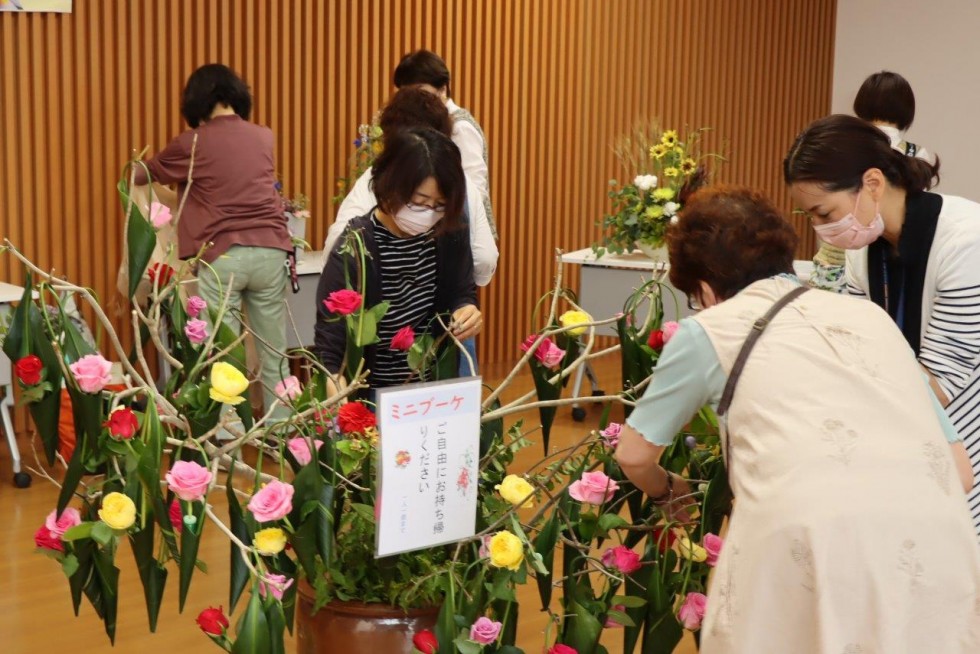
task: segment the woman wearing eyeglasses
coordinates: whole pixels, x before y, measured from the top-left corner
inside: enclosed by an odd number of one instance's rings
[[[406,352],[391,342],[397,331],[410,326],[417,336],[440,329],[435,315],[446,315],[453,334],[459,341],[479,333],[483,322],[477,303],[468,227],[461,219],[465,197],[465,182],[458,149],[449,138],[429,128],[410,128],[390,136],[372,168],[372,186],[378,205],[370,212],[351,221],[334,246],[320,279],[317,296],[319,317],[315,329],[315,348],[323,364],[333,373],[340,372],[346,349],[346,328],[343,320],[329,311],[323,303],[332,292],[347,288],[349,279],[355,286],[363,273],[365,277],[364,306],[369,307],[386,300],[390,305],[378,326],[378,343],[365,348],[365,368],[371,372],[368,382],[373,389],[404,383],[413,379]],[[366,250],[365,270],[361,270],[361,257],[347,245],[353,232],[358,232]]]
[[[704,310],[683,321],[663,350],[651,383],[620,434],[616,457],[628,479],[671,514],[681,517],[691,483],[665,473],[658,460],[680,429],[706,403],[717,408],[729,481],[735,500],[725,543],[708,587],[707,614],[701,629],[702,654],[791,653],[795,654],[918,653],[968,654],[980,651],[980,556],[963,493],[974,484],[965,451],[897,326],[876,305],[847,296],[803,288],[792,272],[797,235],[772,204],[756,191],[723,188],[702,190],[691,198],[668,233],[671,283]]]

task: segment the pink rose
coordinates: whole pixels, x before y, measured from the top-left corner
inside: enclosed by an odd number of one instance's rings
[[[285,402],[287,402],[299,396],[302,392],[302,388],[299,379],[295,376],[289,376],[275,385],[274,394]]]
[[[407,351],[411,348],[415,340],[415,333],[411,326],[406,326],[402,328],[391,338],[390,349],[394,350]]]
[[[678,612],[677,616],[684,628],[693,631],[699,629],[705,614],[706,609],[707,597],[703,594],[695,592],[690,592],[686,597]]]
[[[208,337],[207,324],[204,320],[196,319],[192,319],[185,324],[184,332],[189,341],[194,344],[202,344]]]
[[[549,649],[547,654],[579,654],[575,648],[562,644],[555,644]]]
[[[704,536],[702,544],[707,553],[707,558],[706,560],[709,566],[715,566],[720,555],[724,541],[723,539],[716,535],[709,533]]]
[[[679,324],[674,321],[669,321],[662,324],[663,343],[667,344],[679,328]]]
[[[265,598],[267,593],[271,593],[274,598],[281,601],[284,593],[292,584],[294,580],[283,575],[275,574],[266,574],[265,577],[272,584],[265,581],[259,581],[259,591],[260,597]],[[281,588],[277,587],[273,584],[280,584]]]
[[[360,293],[349,289],[343,289],[331,292],[323,302],[325,307],[329,312],[340,315],[348,315],[353,313],[362,305],[362,297]]]
[[[607,446],[614,449],[617,447],[622,429],[622,424],[613,422],[611,422],[600,433]]]
[[[49,513],[45,521],[45,527],[52,535],[60,539],[66,531],[82,522],[79,511],[74,508],[66,508],[59,518],[56,514],[56,510]]]
[[[277,480],[273,480],[260,489],[249,501],[248,508],[258,522],[269,522],[281,519],[290,513],[292,509],[291,500],[295,490],[290,484]]]
[[[534,357],[543,365],[547,368],[552,369],[558,366],[561,362],[565,355],[565,351],[560,348],[549,338],[545,338],[538,346],[534,353]],[[538,337],[535,334],[527,337],[521,346],[521,351],[528,352],[534,344]]]
[[[34,540],[36,547],[60,552],[64,552],[64,545],[60,537],[52,533],[46,526],[41,525],[35,533]]]
[[[478,554],[479,558],[489,558],[490,554],[489,546],[493,536],[492,534],[483,536],[479,550]]]
[[[606,551],[602,556],[601,561],[607,567],[616,569],[625,574],[631,574],[641,568],[641,564],[640,557],[637,553],[625,546],[620,545]]]
[[[486,617],[480,617],[475,621],[471,627],[469,639],[477,643],[485,645],[490,644],[495,642],[502,627],[502,623],[493,621]]]
[[[610,500],[618,489],[618,484],[601,471],[583,473],[581,479],[574,482],[569,486],[569,495],[578,501],[590,504],[600,505]]]
[[[308,464],[312,459],[312,454],[310,450],[308,438],[302,437],[296,437],[291,439],[287,443],[287,447],[299,464],[304,465]],[[323,444],[322,440],[316,439],[313,446],[318,450]]]
[[[604,624],[604,628],[621,628],[625,626],[617,622],[611,616],[607,616],[606,620]],[[611,610],[613,610],[621,612],[625,612],[626,607],[622,605],[614,605]]]
[[[158,229],[168,224],[172,219],[171,211],[167,206],[155,201],[153,201],[150,206],[149,212],[150,216],[150,221],[154,228]]]
[[[185,501],[195,501],[203,498],[212,479],[212,474],[208,469],[195,462],[189,461],[177,461],[165,476],[167,482],[171,490],[181,499]]]
[[[77,361],[68,366],[81,390],[86,393],[98,393],[111,381],[110,372],[113,365],[99,354],[90,354],[82,357]]]
[[[169,510],[169,517],[171,525],[177,534],[182,534],[183,520],[182,509],[179,501],[175,499],[171,503]]]
[[[192,318],[197,318],[199,314],[207,308],[207,302],[200,297],[195,295],[188,298],[186,309],[187,314]]]

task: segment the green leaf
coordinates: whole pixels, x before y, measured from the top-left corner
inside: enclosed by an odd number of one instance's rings
[[[77,566],[75,571],[69,578],[69,583],[74,613],[78,617],[81,600],[84,589],[89,585],[94,573],[94,565],[93,554],[95,550],[95,544],[90,540],[81,540],[75,542],[73,546],[74,554],[77,560]],[[101,616],[101,603],[97,607],[93,605]]]
[[[152,226],[140,211],[135,201],[130,205],[128,181],[124,178],[119,181],[117,188],[125,213],[128,207],[130,212],[126,215],[127,225],[127,240],[129,287],[129,297],[133,298],[151,259],[157,241],[155,232]]]
[[[516,602],[516,596],[512,576],[508,570],[499,570],[494,576],[493,580],[488,590],[491,599],[502,600],[508,602]]]
[[[142,530],[130,534],[130,539],[140,578],[143,587],[150,631],[155,632],[168,572],[166,568],[158,563],[154,555],[154,522],[151,515]]]
[[[535,384],[536,394],[539,401],[557,400],[561,394],[561,385],[549,383],[549,379],[556,372],[546,368],[537,361],[532,359],[530,365],[533,379]],[[557,407],[551,406],[549,407],[540,407],[538,411],[542,427],[542,443],[546,455],[549,448],[550,434],[556,413]]]
[[[196,519],[195,524],[188,524],[185,519],[180,541],[179,580],[179,612],[183,611],[187,595],[196,565],[200,540],[204,525],[204,505],[200,502],[193,502],[187,503],[181,502],[185,515],[193,515]]]
[[[451,589],[438,614],[434,632],[439,643],[438,654],[454,654],[453,640],[456,631],[455,622],[453,593]]]
[[[480,654],[483,649],[482,645],[470,640],[465,634],[460,634],[453,642],[457,650],[461,654]]]
[[[248,581],[250,573],[247,566],[242,558],[241,551],[234,542],[230,542],[230,566],[231,570],[230,581],[229,612],[233,611]],[[252,541],[247,524],[245,520],[241,506],[234,491],[232,476],[233,465],[229,469],[226,485],[226,489],[230,518],[229,525],[232,532],[241,542],[248,544]]]
[[[286,626],[286,617],[283,610],[283,605],[270,594],[267,597],[264,606],[269,627],[270,654],[285,654],[284,638]]]
[[[49,464],[53,466],[59,442],[58,424],[61,410],[61,395],[62,377],[60,358],[46,334],[42,316],[36,306],[31,304],[29,314],[31,335],[34,349],[44,365],[46,379],[53,390],[37,402],[29,405],[31,415],[41,439],[44,451]]]
[[[272,654],[272,649],[269,624],[261,603],[257,583],[253,583],[251,597],[246,610],[238,622],[236,630],[237,637],[232,649],[232,654]]]
[[[318,512],[319,516],[317,524],[317,549],[322,561],[326,564],[330,562],[333,550],[334,536],[333,511],[334,489],[332,485],[326,484],[321,488]]]
[[[290,537],[290,541],[297,558],[307,576],[312,579],[316,577],[316,556],[318,552],[317,544],[318,528],[318,514],[314,513],[298,526]]]
[[[580,604],[573,600],[566,608],[566,619],[568,623],[564,639],[564,643],[572,647],[578,652],[592,652],[597,644],[602,631],[602,624],[586,609]]]
[[[76,573],[80,565],[77,557],[73,554],[67,554],[61,562],[63,572],[67,578],[69,578]]]
[[[534,546],[534,551],[542,557],[542,563],[548,572],[544,574],[539,573],[535,575],[543,610],[550,608],[553,588],[553,575],[554,555],[561,528],[558,511],[554,511],[535,539]]]
[[[83,522],[69,529],[62,535],[62,540],[67,541],[74,541],[92,537],[91,533],[97,522]]]
[[[677,621],[670,609],[666,611],[649,613],[646,621],[647,627],[644,633],[642,649],[642,654],[672,654],[683,635],[682,627]]]
[[[59,517],[71,500],[74,495],[75,490],[84,473],[83,459],[85,446],[87,443],[87,436],[82,433],[76,433],[77,440],[76,445],[68,464],[62,484],[57,503],[57,509]]]
[[[614,597],[613,604],[622,606],[628,608],[635,608],[644,606],[648,603],[642,597],[626,595]]]
[[[94,558],[95,568],[101,592],[104,628],[112,644],[114,644],[118,601],[118,587],[119,569],[113,565],[113,553],[107,549],[103,550],[96,550]]]
[[[33,290],[32,272],[27,271],[23,295],[18,305],[13,312],[8,330],[3,339],[3,351],[14,364],[21,358],[30,353],[31,331],[29,327],[29,312],[33,304],[32,298]]]
[[[637,625],[630,616],[623,612],[615,609],[610,609],[607,613],[607,618],[621,625],[632,627]]]
[[[108,525],[100,521],[93,524],[91,532],[91,538],[104,547],[110,543],[114,538],[115,535],[113,530]]]
[[[598,527],[599,531],[603,536],[607,535],[610,530],[629,527],[630,523],[617,514],[605,513],[598,519]]]

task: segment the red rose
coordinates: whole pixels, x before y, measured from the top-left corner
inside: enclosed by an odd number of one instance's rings
[[[346,434],[359,433],[364,433],[368,428],[376,427],[376,417],[374,413],[362,403],[358,402],[349,402],[340,407],[337,418],[339,427],[342,433]]]
[[[166,264],[160,263],[156,263],[149,267],[147,274],[151,284],[159,285],[157,287],[163,287],[167,285],[176,273],[174,269]]]
[[[209,607],[201,612],[197,618],[196,621],[200,628],[207,634],[214,636],[221,636],[225,629],[229,628],[229,619],[223,614],[223,610],[220,606],[217,608]]]
[[[182,534],[183,521],[182,510],[178,500],[174,499],[171,504],[169,510],[169,518],[174,531],[178,534]]]
[[[408,351],[414,343],[415,335],[413,328],[410,326],[405,326],[396,333],[391,340],[390,349],[395,350]]]
[[[657,545],[658,549],[661,553],[666,553],[673,545],[676,541],[676,536],[673,531],[662,527],[654,527],[650,536]]]
[[[109,428],[110,435],[117,440],[128,440],[133,438],[139,427],[136,415],[129,407],[122,407],[112,412],[109,417],[104,426]]]
[[[650,334],[647,344],[651,349],[658,352],[662,350],[665,343],[664,334],[662,330],[653,330]]]
[[[60,538],[54,534],[43,524],[35,533],[34,538],[35,544],[38,548],[64,552],[64,546]]]
[[[41,373],[43,369],[43,365],[40,359],[36,355],[30,354],[16,361],[15,368],[15,373],[19,380],[24,384],[30,386],[38,384],[41,379]]]
[[[413,637],[413,644],[415,648],[424,654],[435,654],[438,650],[439,644],[437,639],[433,632],[429,630],[423,630],[416,633]]]
[[[313,420],[314,419],[315,430],[318,435],[328,431],[334,424],[335,414],[330,410],[325,409],[319,410],[319,409],[314,412]]]
[[[561,644],[555,644],[548,650],[548,654],[578,654],[576,649],[567,645]]]
[[[360,293],[349,289],[343,289],[330,293],[323,302],[324,306],[329,312],[341,315],[348,315],[356,311],[362,305],[362,297]]]

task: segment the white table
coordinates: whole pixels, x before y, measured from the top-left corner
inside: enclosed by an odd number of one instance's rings
[[[12,422],[10,411],[14,404],[14,393],[12,369],[12,361],[4,354],[0,359],[0,386],[3,392],[3,397],[0,401],[0,418],[11,452],[15,485],[21,488],[27,487],[30,483],[30,477],[21,471],[21,459],[15,433]],[[21,301],[25,288],[10,284],[0,282],[0,313],[4,320],[8,320],[12,312],[12,304]]]
[[[294,294],[291,290],[287,291],[287,303],[292,322],[287,317],[287,344],[290,349],[313,346],[314,328],[317,317],[316,292],[322,270],[323,250],[300,252],[297,261],[297,273],[299,278],[300,292]]]

